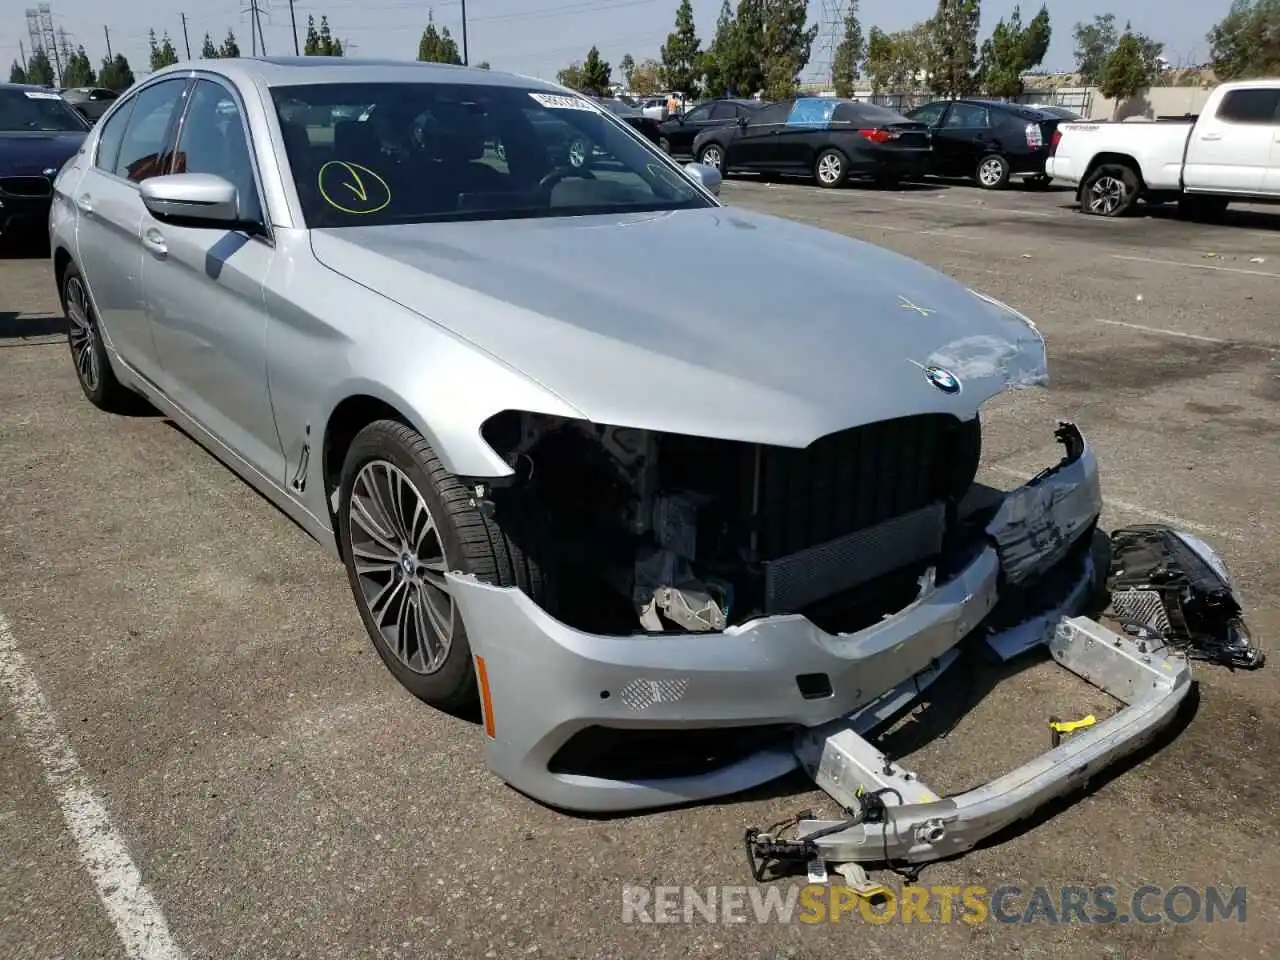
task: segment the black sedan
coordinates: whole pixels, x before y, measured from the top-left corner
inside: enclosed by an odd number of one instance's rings
[[[771,103],[727,126],[708,128],[695,137],[692,154],[700,163],[719,168],[723,177],[731,171],[812,176],[821,188],[839,188],[850,176],[869,177],[887,185],[929,171],[930,139],[927,127],[887,108],[833,97],[800,97]]]
[[[762,106],[761,101],[745,99],[716,99],[700,103],[686,114],[673,117],[661,123],[659,129],[659,146],[674,157],[690,159],[693,155],[693,142],[697,135],[708,128],[735,124],[739,118],[747,116]]]
[[[658,144],[660,139],[660,122],[650,117],[644,115],[640,109],[618,98],[601,98],[596,101],[603,107],[629,124],[653,143]]]
[[[907,116],[928,125],[933,137],[933,173],[942,176],[972,178],[983,189],[1003,189],[1014,175],[1024,177],[1031,186],[1044,187],[1051,181],[1045,174],[1045,162],[1049,154],[1053,133],[1064,120],[1060,113],[1002,101],[967,99],[929,103],[908,112]]]
[[[97,87],[66,88],[60,92],[64,100],[69,103],[92,123],[96,122],[107,111],[118,96],[117,92],[109,89]]]
[[[0,83],[0,236],[17,226],[43,227],[47,222],[52,199],[52,181],[61,168],[79,150],[90,124],[56,93],[43,87]]]

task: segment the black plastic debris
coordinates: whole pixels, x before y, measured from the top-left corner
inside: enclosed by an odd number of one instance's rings
[[[1134,525],[1111,532],[1112,564],[1107,582],[1112,615],[1130,635],[1150,637],[1186,653],[1191,658],[1246,669],[1262,667],[1266,655],[1253,641],[1244,622],[1242,608],[1232,588],[1225,564],[1207,544],[1184,532],[1157,525]]]

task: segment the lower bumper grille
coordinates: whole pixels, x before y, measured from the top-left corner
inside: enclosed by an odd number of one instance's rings
[[[945,525],[945,505],[936,503],[917,510],[765,564],[765,613],[790,612],[863,584],[940,552]]]

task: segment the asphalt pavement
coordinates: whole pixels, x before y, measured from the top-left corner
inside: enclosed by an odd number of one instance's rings
[[[1052,816],[968,857],[925,869],[921,887],[1116,885],[1122,902],[1140,886],[1247,887],[1246,918],[1182,923],[946,922],[935,907],[913,922],[872,923],[855,909],[834,923],[624,922],[623,887],[749,885],[741,834],[809,807],[834,815],[833,804],[798,776],[723,802],[640,816],[587,819],[545,809],[485,773],[478,727],[426,709],[395,684],[362,631],[341,567],[285,518],[159,415],[107,416],[83,399],[74,377],[47,258],[11,254],[0,262],[0,693],[0,957],[23,960],[435,957],[992,957],[1131,958],[1274,957],[1280,949],[1276,848],[1280,810],[1270,778],[1280,747],[1276,662],[1253,674],[1201,666],[1199,709],[1173,741]],[[983,476],[1007,487],[1059,459],[1052,431],[1059,416],[1078,421],[1101,457],[1107,524],[1172,522],[1217,546],[1239,581],[1253,629],[1264,642],[1280,633],[1276,479],[1280,467],[1280,212],[1233,211],[1224,225],[1188,224],[1162,212],[1113,222],[1078,215],[1063,192],[984,192],[964,186],[885,191],[736,181],[724,185],[724,200],[880,243],[930,264],[1028,314],[1047,336],[1052,387],[1003,397],[987,415]],[[1048,748],[1046,717],[1103,709],[1098,695],[1044,662],[953,677],[937,697],[963,694],[970,709],[944,737],[902,726],[889,744],[941,790],[962,790]],[[735,277],[708,276],[708,283],[786,283],[756,263]]]

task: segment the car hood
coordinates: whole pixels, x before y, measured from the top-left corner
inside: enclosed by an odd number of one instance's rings
[[[53,169],[56,173],[78,151],[86,136],[86,132],[0,132],[0,176],[31,176],[42,175],[46,170]]]
[[[428,318],[518,370],[597,423],[800,447],[839,429],[894,417],[937,412],[971,418],[985,400],[1009,387],[1047,384],[1043,339],[1026,318],[915,261],[871,244],[791,221],[730,207],[625,215],[313,230],[313,252],[326,266]],[[930,366],[945,367],[959,382],[958,392],[940,389],[926,373]]]

